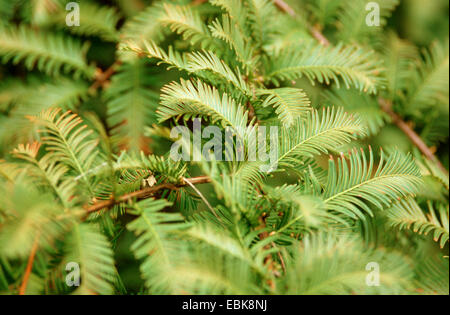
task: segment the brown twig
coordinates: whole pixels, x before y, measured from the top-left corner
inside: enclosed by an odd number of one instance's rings
[[[326,47],[331,45],[329,41],[321,32],[317,26],[315,27],[309,27],[309,30],[314,38],[322,45]]]
[[[38,250],[39,244],[40,233],[37,234],[35,238],[30,254],[25,272],[24,277],[19,290],[19,295],[25,295],[27,286],[28,284],[29,278],[31,274],[34,261],[37,250]]]
[[[398,114],[393,111],[391,102],[381,97],[380,96],[379,103],[381,108],[384,112],[388,114],[392,121],[412,142],[422,153],[427,159],[435,163],[444,173],[448,174],[447,170],[439,160],[433,153],[430,148],[426,145],[419,135],[404,121],[402,119]]]
[[[99,88],[103,86],[115,72],[117,67],[118,67],[123,63],[119,60],[117,60],[104,72],[101,71],[101,68],[96,76],[96,80],[91,86],[89,90],[91,91],[95,91]]]
[[[208,1],[206,0],[193,0],[192,4],[195,5],[200,5]]]
[[[137,199],[147,198],[152,195],[161,190],[167,189],[171,190],[175,190],[182,187],[207,183],[212,182],[208,176],[202,176],[183,180],[184,182],[177,184],[167,184],[167,183],[151,187],[145,188],[141,190],[124,195],[116,199],[112,199],[100,202],[94,204],[89,206],[85,206],[85,209],[88,214],[100,211],[101,210],[110,208],[117,204],[124,203],[136,198]]]
[[[285,2],[282,0],[273,0],[274,4],[282,11],[290,15],[290,16],[295,17],[296,15],[295,11]]]
[[[328,46],[331,44],[330,43],[326,37],[322,34],[318,28],[319,27],[314,27],[310,26],[308,28],[311,34],[318,42],[324,46]],[[290,7],[287,3],[282,0],[273,0],[274,4],[282,11],[295,18],[296,16],[295,10]]]
[[[195,186],[189,179],[183,178],[184,182],[188,184],[197,194],[207,206],[216,218],[220,221],[221,221],[221,219],[217,214],[214,209],[208,201],[204,196]]]
[[[277,254],[280,261],[283,272],[286,273],[286,267],[282,253],[279,251],[278,250]],[[272,246],[272,247],[276,248],[276,244],[273,242],[271,242]]]

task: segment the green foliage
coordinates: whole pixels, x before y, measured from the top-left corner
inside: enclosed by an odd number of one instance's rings
[[[337,241],[334,237],[320,234],[314,235],[305,238],[303,247],[298,248],[289,268],[293,275],[289,282],[289,290],[286,294],[303,294],[307,295],[322,294],[353,294],[357,292],[365,294],[398,294],[407,290],[411,282],[411,267],[404,258],[393,253],[387,253],[380,249],[375,250],[366,248],[357,240],[343,237]],[[364,270],[366,261],[378,261],[380,265],[380,280],[381,286],[366,286],[365,282],[367,274]]]
[[[117,12],[116,9],[105,6],[101,6],[88,2],[82,5],[82,14],[80,14],[80,26],[68,28],[71,32],[78,35],[93,36],[99,37],[106,41],[118,41],[119,39],[118,33],[116,27],[121,17]],[[66,16],[67,12],[61,8],[56,12],[51,20],[57,27],[66,28]]]
[[[403,294],[448,294],[449,209],[448,204],[449,176],[436,161],[448,168],[448,33],[435,25],[449,25],[447,16],[432,24],[425,16],[433,7],[418,15],[416,0],[380,0],[380,27],[366,26],[366,1],[286,1],[295,13],[283,11],[270,0],[150,1],[81,1],[80,27],[67,27],[65,1],[0,1],[0,294]],[[193,119],[200,118],[202,127],[213,125],[233,134],[233,148],[241,151],[243,160],[221,160],[217,157],[230,157],[228,151],[189,161],[174,161],[170,153],[172,127],[184,127],[193,135]],[[80,267],[80,286],[70,287],[66,282],[70,262]],[[373,263],[380,268],[380,286],[367,285]],[[255,145],[269,156],[269,161],[251,160],[249,151]],[[409,31],[412,12],[423,27],[421,34]],[[276,137],[258,137],[259,127],[277,128]],[[416,147],[418,136],[429,146],[426,156]],[[199,148],[183,142],[195,156]],[[396,119],[382,104],[391,105]],[[402,133],[409,127],[416,135]]]
[[[409,86],[407,100],[408,110],[417,115],[420,111],[433,107],[438,109],[443,112],[448,112],[449,104],[449,94],[448,90],[449,80],[449,47],[448,42],[445,44],[435,43],[429,50],[424,52],[424,60],[417,65],[412,75],[413,83]]]
[[[99,152],[97,151],[98,140],[94,139],[90,139],[92,134],[92,130],[86,130],[87,125],[79,126],[83,121],[75,114],[73,114],[69,111],[61,115],[59,110],[50,109],[42,112],[36,119],[38,124],[45,126],[42,132],[44,135],[41,139],[43,144],[47,145],[47,150],[52,152],[51,157],[54,161],[64,162],[76,175],[75,179],[83,183],[83,187],[89,192],[89,195],[93,196],[95,188],[93,183],[90,179],[90,174],[96,165]]]
[[[29,70],[35,68],[46,73],[46,74],[56,76],[61,72],[68,73],[73,72],[75,77],[83,75],[90,78],[94,73],[93,68],[86,64],[85,56],[88,46],[79,44],[80,42],[72,38],[67,39],[59,35],[38,33],[34,32],[31,28],[24,26],[17,27],[10,25],[0,25],[0,31],[2,35],[0,43],[0,52],[3,62],[11,61],[15,63],[22,61]]]
[[[352,214],[363,218],[363,216],[357,208],[361,208],[373,216],[370,205],[372,205],[382,210],[394,200],[417,193],[420,182],[420,173],[412,160],[410,156],[403,156],[399,153],[395,153],[385,160],[382,152],[377,169],[373,168],[374,163],[371,151],[368,162],[364,155],[355,150],[351,152],[348,163],[343,156],[336,164],[334,160],[330,161],[328,180],[325,190],[325,202],[329,209],[352,216]],[[361,203],[361,199],[365,201]]]
[[[182,227],[183,219],[182,215],[170,213],[165,214],[158,211],[170,205],[167,201],[161,200],[156,201],[149,199],[139,203],[134,206],[134,210],[139,218],[127,225],[129,229],[139,236],[131,248],[137,259],[145,259],[141,266],[141,270],[144,276],[147,280],[146,285],[151,291],[157,294],[170,293],[175,293],[177,289],[177,279],[172,278],[173,270],[173,260],[177,259],[177,253],[178,249],[176,244],[171,244],[176,242],[176,234]]]
[[[108,125],[112,131],[112,141],[118,146],[130,149],[136,151],[140,151],[144,128],[156,122],[154,111],[157,105],[159,96],[152,88],[153,81],[149,69],[145,67],[145,63],[139,60],[135,60],[122,66],[112,80],[110,89],[105,93],[108,100],[107,108],[108,114]]]
[[[434,209],[431,203],[428,204],[428,214],[425,214],[418,204],[412,199],[407,199],[399,202],[389,209],[387,213],[392,225],[401,228],[399,229],[411,228],[414,232],[425,235],[429,233],[433,235],[433,239],[437,242],[439,242],[441,247],[445,246],[449,239],[449,211],[442,204],[438,210]]]
[[[289,167],[293,169],[300,168],[305,162],[305,158],[313,157],[322,153],[327,153],[339,146],[349,142],[354,138],[356,134],[363,134],[364,130],[360,123],[358,118],[351,117],[342,110],[335,110],[330,108],[322,111],[322,115],[316,110],[311,111],[304,120],[298,120],[293,128],[283,127],[280,139],[279,155],[277,161],[280,167]]]
[[[268,90],[262,89],[259,91],[258,95],[263,96],[267,96],[262,106],[265,107],[269,106],[277,108],[276,113],[279,117],[280,121],[287,127],[292,126],[298,118],[305,116],[310,109],[310,101],[307,96],[302,90],[293,88],[280,88],[276,89],[272,89]]]
[[[341,79],[347,88],[354,87],[364,92],[375,93],[381,84],[380,77],[376,75],[381,69],[378,63],[371,52],[366,52],[360,48],[350,46],[344,47],[341,45],[334,47],[325,48],[316,43],[311,42],[306,44],[297,46],[280,51],[274,58],[273,63],[269,66],[269,70],[265,80],[279,85],[281,81],[290,80],[294,80],[305,76],[313,83],[316,81],[329,85],[333,81],[339,87]]]
[[[196,83],[182,80],[180,84],[176,83],[172,83],[162,88],[161,105],[158,109],[159,120],[162,121],[175,117],[179,117],[183,116],[186,119],[197,116],[202,117],[210,117],[212,123],[219,121],[225,126],[229,126],[245,128],[248,122],[248,115],[242,106],[238,104],[230,97],[225,93],[221,96],[216,89],[205,84],[200,81]]]
[[[338,26],[339,33],[338,38],[346,42],[356,42],[376,40],[376,37],[384,29],[380,27],[372,27],[366,24],[366,18],[368,11],[366,10],[367,6],[371,1],[363,0],[358,0],[353,2],[346,1],[342,4],[338,14]],[[392,12],[400,2],[399,0],[383,0],[378,2],[377,1],[380,11],[380,25],[384,27],[387,23],[387,19],[392,13]],[[370,9],[373,10],[372,6]]]
[[[110,244],[105,235],[103,235],[95,225],[89,224],[78,224],[73,229],[71,234],[67,238],[67,255],[64,260],[67,262],[78,262],[80,266],[80,277],[84,282],[72,293],[81,295],[94,294],[110,294],[114,292],[113,287],[116,272],[114,262],[113,252]]]

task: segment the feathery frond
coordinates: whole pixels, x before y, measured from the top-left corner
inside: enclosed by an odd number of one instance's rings
[[[212,51],[205,51],[203,52],[195,52],[188,55],[188,63],[187,68],[189,72],[197,76],[205,78],[210,82],[222,82],[223,87],[231,83],[235,89],[244,95],[249,96],[253,94],[250,89],[244,80],[243,80],[238,68],[237,69],[236,73],[223,61],[218,58]]]
[[[1,204],[0,209],[0,213],[5,219],[3,223],[5,226],[0,231],[0,240],[2,244],[0,251],[0,256],[13,259],[14,258],[27,257],[36,240],[41,248],[45,248],[51,244],[62,235],[65,229],[66,220],[56,220],[56,216],[62,214],[63,210],[58,204],[53,202],[52,196],[48,193],[42,194],[29,181],[23,180],[14,184],[8,183],[0,183],[2,191],[0,198]],[[29,197],[24,198],[25,195]]]
[[[408,97],[406,103],[406,111],[417,113],[422,109],[439,106],[440,110],[448,112],[449,102],[449,94],[448,90],[449,82],[449,44],[448,41],[444,44],[435,43],[431,48],[429,52],[425,51],[424,56],[425,60],[417,65],[416,71],[412,77],[413,82],[408,91]]]
[[[85,54],[88,47],[80,44],[80,42],[72,38],[59,35],[37,33],[29,28],[22,26],[17,28],[13,26],[5,26],[0,24],[0,53],[3,57],[3,62],[10,61],[16,63],[23,61],[26,67],[30,70],[36,68],[44,72],[49,75],[57,76],[60,72],[69,73],[74,73],[75,77],[84,76],[92,79],[94,73],[94,69],[86,63]]]
[[[261,90],[257,92],[259,96],[267,96],[262,105],[264,107],[270,106],[276,108],[276,112],[281,122],[287,127],[292,126],[297,119],[306,116],[311,110],[311,103],[306,94],[301,89],[291,88],[277,88],[279,89]]]
[[[397,199],[416,194],[421,183],[419,170],[412,159],[409,155],[405,156],[397,152],[386,158],[382,151],[378,166],[375,166],[372,149],[371,149],[368,161],[363,151],[361,154],[356,149],[349,154],[348,162],[343,154],[336,162],[333,158],[329,162],[329,170],[328,181],[324,193],[325,202],[329,210],[344,214],[355,219],[364,217],[361,209],[373,216],[372,206],[381,209],[386,209]]]
[[[383,28],[387,23],[387,19],[399,3],[399,0],[382,0],[375,2],[376,6],[371,6],[367,5],[372,2],[368,0],[357,0],[355,1],[345,1],[345,4],[342,4],[338,14],[338,22],[336,23],[339,30],[339,39],[345,42],[353,42],[370,41],[374,39],[378,34],[382,32]],[[379,25],[376,25],[374,20],[377,16],[379,13]],[[366,23],[369,18],[372,24]]]
[[[224,126],[232,126],[237,130],[240,128],[246,129],[248,121],[248,114],[241,105],[236,103],[231,97],[224,93],[220,95],[218,90],[200,81],[194,82],[182,80],[180,83],[173,82],[162,89],[161,104],[158,110],[159,121],[163,121],[172,118],[181,118],[188,119],[194,117],[202,117],[209,118],[212,123],[220,122]]]
[[[294,80],[304,76],[310,80],[313,85],[315,81],[329,85],[333,82],[339,87],[342,81],[346,88],[353,87],[361,91],[372,93],[376,93],[383,83],[383,79],[379,75],[381,71],[380,63],[376,58],[373,52],[369,52],[355,46],[344,46],[340,44],[334,47],[324,47],[310,41],[310,42],[295,48],[286,48],[275,55],[267,73],[265,77],[265,82],[271,82],[278,86],[284,81],[289,80]]]
[[[58,164],[53,158],[51,154],[46,154],[45,156],[38,160],[37,155],[38,155],[41,144],[35,141],[34,143],[25,145],[20,145],[12,152],[15,156],[28,162],[35,166],[35,172],[30,172],[30,174],[35,176],[35,178],[42,182],[44,186],[50,187],[57,196],[62,205],[67,209],[74,202],[75,188],[76,183],[70,178],[65,178],[69,170],[68,167],[63,164]]]
[[[376,97],[353,90],[336,89],[326,90],[324,94],[325,104],[334,107],[341,107],[348,113],[359,117],[362,125],[366,127],[366,132],[367,136],[372,136],[377,135],[386,124],[388,118],[387,114],[382,111]]]
[[[52,19],[55,24],[63,29],[67,29],[74,34],[86,36],[97,36],[107,41],[118,41],[119,39],[118,33],[116,27],[120,19],[121,18],[116,9],[110,7],[95,5],[97,4],[88,2],[82,4],[82,12],[80,15],[80,25],[76,27],[67,27],[66,20],[67,11],[63,10],[59,10]]]
[[[183,218],[178,214],[164,213],[160,211],[171,204],[164,200],[156,200],[149,199],[139,203],[134,206],[134,213],[140,217],[127,225],[128,229],[134,232],[138,238],[131,248],[138,259],[145,259],[141,266],[141,271],[146,280],[146,286],[153,294],[172,293],[176,293],[178,289],[177,281],[173,276],[176,253],[180,250],[177,246],[176,233],[187,227],[183,222]]]
[[[337,239],[332,235],[321,233],[306,237],[294,253],[293,259],[289,261],[289,271],[293,276],[284,280],[287,288],[285,294],[302,294],[307,295],[320,294],[398,294],[408,288],[408,284],[413,276],[413,272],[406,259],[395,253],[387,253],[380,249],[376,250],[364,249],[362,243],[351,237],[345,236]],[[366,282],[368,275],[367,267],[372,262],[377,262],[379,269],[379,286],[368,286]]]
[[[128,63],[122,66],[117,74],[113,76],[111,85],[110,85],[106,94],[108,101],[108,124],[112,129],[112,140],[118,147],[138,151],[142,148],[144,129],[156,122],[156,118],[154,114],[158,101],[158,94],[150,89],[153,81],[150,75],[150,70],[144,62],[137,60],[132,63]]]
[[[152,40],[156,41],[161,39],[163,36],[163,28],[162,24],[159,19],[165,13],[159,2],[154,5],[148,6],[142,11],[128,20],[121,30],[121,34],[125,40],[132,40],[137,41]]]
[[[30,118],[45,127],[42,131],[43,135],[42,142],[47,146],[47,150],[52,153],[52,160],[59,161],[70,167],[76,174],[76,179],[83,183],[83,186],[88,190],[90,194],[94,194],[94,186],[90,179],[90,174],[95,166],[96,160],[99,154],[97,147],[99,141],[91,138],[92,130],[87,129],[86,125],[80,126],[83,122],[81,118],[69,111],[62,114],[60,110],[51,108],[42,112],[39,116]]]
[[[395,99],[399,98],[407,87],[407,83],[411,76],[414,64],[418,58],[418,52],[415,46],[405,41],[400,39],[397,35],[390,33],[387,38],[383,49],[386,71],[387,87],[391,98]]]
[[[156,295],[160,294],[241,295],[309,294],[448,294],[449,202],[448,151],[444,146],[448,140],[448,0],[430,2],[389,0],[209,0],[88,0],[66,6],[67,0],[0,0],[0,294]],[[81,25],[69,26],[69,18]]]
[[[433,236],[434,241],[438,242],[442,249],[449,240],[449,208],[439,204],[437,209],[430,203],[428,203],[428,213],[424,213],[422,209],[412,197],[395,203],[392,207],[388,209],[387,213],[390,223],[393,227],[397,227],[401,229],[411,229],[416,233],[425,235],[430,234]]]
[[[225,42],[235,54],[238,61],[243,65],[246,70],[249,70],[256,65],[256,61],[253,57],[253,50],[245,35],[240,32],[238,27],[234,24],[233,20],[226,15],[223,15],[221,20],[217,19],[213,21],[209,27],[211,31],[212,36]]]
[[[182,35],[185,40],[189,40],[194,45],[200,43],[202,47],[207,47],[211,41],[212,38],[200,17],[197,11],[186,5],[179,5],[167,4],[163,4],[164,14],[159,17],[159,21],[162,25],[167,26],[174,32],[180,35]]]
[[[111,246],[105,236],[99,231],[98,227],[84,223],[75,226],[67,241],[66,246],[67,255],[64,259],[68,262],[76,262],[80,267],[81,285],[72,293],[83,295],[103,294],[105,295],[113,293],[113,287],[116,271],[114,264],[114,258]]]
[[[357,117],[353,117],[347,114],[341,109],[336,110],[329,108],[323,110],[321,116],[317,110],[310,112],[304,120],[297,119],[294,128],[282,128],[281,132],[278,158],[276,162],[280,168],[295,168],[305,163],[305,159],[323,153],[327,153],[342,145],[351,141],[356,135],[364,133],[364,129]]]

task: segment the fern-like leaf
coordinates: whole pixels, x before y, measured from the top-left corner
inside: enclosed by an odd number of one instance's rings
[[[4,26],[0,25],[0,54],[4,63],[10,60],[15,63],[23,61],[29,70],[36,68],[50,75],[56,76],[61,72],[69,73],[73,72],[76,77],[82,75],[92,79],[95,70],[87,64],[85,57],[87,46],[83,46],[76,40],[58,35],[38,33],[24,26],[17,28],[13,26]]]
[[[112,140],[115,145],[120,148],[127,148],[132,151],[138,151],[141,149],[146,149],[142,145],[144,141],[144,131],[146,127],[151,125],[156,122],[156,118],[154,114],[158,101],[158,94],[150,89],[153,82],[149,69],[143,61],[135,60],[134,62],[123,65],[113,77],[112,82],[107,91],[106,96],[108,100],[108,124],[112,129]]]
[[[361,209],[372,215],[373,215],[370,205],[372,205],[379,209],[387,209],[393,201],[417,193],[421,182],[420,173],[411,156],[396,152],[386,159],[384,153],[381,151],[381,157],[377,167],[375,168],[372,149],[368,161],[364,153],[356,150],[350,152],[349,161],[343,155],[337,162],[331,159],[329,163],[329,170],[328,181],[324,193],[325,202],[328,209],[345,215],[355,219],[359,218],[363,218],[363,213],[359,210]]]
[[[188,81],[182,80],[181,83],[172,83],[166,86],[162,89],[161,104],[158,110],[159,121],[164,121],[171,118],[175,118],[184,117],[184,119],[188,119],[192,117],[205,117],[210,119],[214,123],[219,122],[224,126],[231,126],[238,130],[239,128],[246,129],[248,120],[248,114],[241,105],[237,104],[232,98],[225,93],[221,96],[217,89],[201,82],[200,80],[195,83]]]
[[[353,237],[344,235],[338,239],[334,236],[323,233],[318,233],[305,238],[294,253],[294,258],[288,262],[288,276],[284,279],[282,288],[286,288],[286,292],[281,292],[285,294],[300,294],[304,295],[325,294],[401,294],[407,292],[411,289],[409,284],[413,276],[413,271],[405,258],[394,252],[389,252],[378,249],[377,250],[365,249],[362,243]],[[368,286],[366,282],[368,273],[365,266],[376,261],[380,267],[380,286]]]
[[[238,61],[243,65],[246,70],[249,70],[255,67],[257,60],[254,59],[253,54],[253,50],[252,46],[249,41],[242,32],[239,31],[239,28],[229,16],[223,14],[222,19],[223,20],[215,19],[209,27],[211,31],[212,36],[221,40],[225,42],[235,54]]]
[[[170,29],[176,33],[182,35],[185,40],[189,40],[194,45],[200,43],[204,47],[208,46],[211,41],[211,37],[208,30],[198,14],[198,11],[188,6],[168,4],[163,4],[164,10],[164,14],[159,19],[160,23],[171,28]]]
[[[106,237],[100,232],[98,227],[86,223],[82,223],[75,226],[67,239],[66,247],[67,255],[65,259],[67,263],[72,262],[77,263],[80,268],[80,279],[81,285],[72,293],[83,295],[92,295],[101,294],[105,295],[112,294],[114,289],[113,286],[115,279],[116,271],[114,263],[114,254]]]
[[[142,42],[146,40],[152,40],[157,41],[163,38],[163,26],[159,19],[163,16],[164,10],[160,3],[154,3],[156,4],[147,7],[142,11],[131,19],[127,20],[121,31],[121,35],[125,41],[132,40],[140,43],[137,45],[142,48]]]
[[[375,96],[365,94],[354,90],[332,89],[324,92],[323,95],[325,98],[325,104],[332,107],[336,106],[344,108],[347,113],[356,115],[360,118],[362,126],[366,126],[367,134],[362,136],[376,136],[386,124],[389,118],[387,114],[383,112],[379,105],[378,100]]]
[[[174,278],[175,260],[178,249],[176,245],[176,233],[185,228],[181,215],[173,213],[164,213],[160,211],[171,204],[166,201],[149,199],[138,203],[133,207],[133,212],[140,217],[127,225],[128,229],[135,233],[138,237],[137,241],[130,247],[137,259],[144,259],[141,267],[141,271],[146,282],[146,286],[153,294],[170,293],[174,293],[178,291],[176,283],[181,280]]]
[[[357,0],[353,1],[345,1],[341,5],[338,15],[339,39],[345,42],[364,42],[372,40],[377,37],[383,31],[384,27],[387,23],[387,19],[391,16],[392,12],[400,2],[399,0],[378,0],[376,3],[379,8],[380,25],[378,26],[368,25],[366,21],[370,11],[365,9],[368,8],[372,10],[374,8],[367,5],[372,1],[366,0]]]
[[[400,229],[410,229],[419,234],[432,234],[434,241],[439,242],[442,249],[449,240],[449,208],[442,205],[439,205],[437,210],[431,203],[428,203],[428,213],[427,215],[412,197],[395,203],[392,207],[388,209],[387,214],[391,225]]]
[[[14,184],[8,183],[0,183],[0,188],[3,192],[0,196],[0,217],[5,218],[3,222],[6,225],[0,229],[0,240],[2,243],[2,248],[0,248],[0,256],[13,259],[27,257],[31,249],[35,243],[41,248],[45,248],[54,242],[58,238],[62,236],[67,227],[67,221],[56,217],[63,214],[63,208],[57,203],[55,203],[52,195],[48,193],[41,193],[31,181],[24,179],[19,179]]]
[[[234,87],[237,90],[243,95],[250,96],[252,93],[246,82],[243,80],[238,68],[236,73],[223,61],[218,58],[213,52],[209,51],[204,52],[195,52],[188,55],[188,71],[194,75],[208,79],[209,82],[222,82],[222,86],[227,86],[230,82]]]
[[[341,80],[347,88],[354,87],[362,91],[372,93],[376,93],[377,89],[384,83],[380,75],[381,70],[380,63],[372,52],[368,52],[360,48],[353,46],[347,46],[339,45],[335,47],[324,47],[309,40],[309,42],[299,47],[284,49],[274,56],[265,77],[266,82],[271,82],[279,86],[281,82],[288,80],[294,80],[304,76],[310,80],[313,85],[315,81],[328,84],[334,81],[339,88]]]
[[[281,132],[278,158],[276,162],[281,168],[287,168],[294,169],[304,164],[306,159],[322,153],[327,153],[339,146],[349,142],[354,139],[356,135],[364,133],[364,129],[357,117],[353,117],[347,114],[341,109],[336,110],[329,108],[323,110],[322,115],[316,110],[310,112],[305,120],[297,120],[294,128],[282,128]]]
[[[99,151],[97,148],[98,140],[90,138],[93,132],[92,130],[88,130],[86,125],[80,126],[83,122],[79,116],[68,111],[60,115],[61,110],[51,108],[44,111],[38,116],[30,117],[31,120],[34,120],[45,127],[41,132],[44,134],[42,141],[47,146],[47,150],[52,152],[52,160],[62,162],[71,168],[76,176],[75,179],[83,183],[85,188],[88,190],[90,195],[93,196],[95,191],[94,186],[90,179],[95,164],[99,155]]]
[[[58,197],[59,200],[63,206],[67,209],[74,203],[75,187],[76,183],[70,178],[65,178],[69,170],[68,167],[53,160],[51,154],[46,154],[45,156],[38,160],[37,155],[38,155],[41,144],[35,141],[34,143],[25,145],[20,145],[12,152],[15,156],[28,162],[35,166],[35,172],[29,172],[33,175],[40,181],[42,182],[44,187],[50,187]]]
[[[62,9],[55,13],[53,18],[51,18],[56,25],[73,33],[78,35],[89,36],[97,36],[107,41],[118,41],[119,39],[118,33],[116,27],[121,17],[114,8],[103,6],[99,6],[94,3],[83,3],[82,12],[80,15],[80,25],[76,27],[67,27],[66,22],[67,11]]]
[[[294,88],[280,88],[276,89],[265,89],[259,90],[257,94],[260,96],[266,96],[262,105],[264,107],[270,106],[276,109],[276,112],[281,122],[287,127],[291,127],[298,119],[306,116],[311,110],[311,102],[303,90]]]
[[[439,107],[441,111],[448,113],[449,109],[449,45],[448,41],[444,44],[435,43],[430,50],[425,52],[425,60],[419,64],[412,78],[413,84],[409,85],[408,96],[406,103],[406,110],[420,116],[421,111],[427,108]]]
[[[418,60],[418,52],[415,46],[408,42],[399,38],[393,33],[389,33],[385,41],[383,51],[386,68],[387,87],[390,95],[390,99],[395,99],[402,95],[407,87],[412,74],[413,65]]]

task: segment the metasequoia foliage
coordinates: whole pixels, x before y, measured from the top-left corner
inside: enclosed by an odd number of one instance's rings
[[[425,3],[416,17],[424,32],[412,32],[409,12],[418,12],[415,1],[380,0],[380,26],[366,25],[366,0],[274,1],[269,0],[81,1],[80,27],[67,26],[65,0],[0,1],[0,293],[15,294],[448,294],[449,193],[448,166],[449,63],[448,16],[442,15],[449,3],[443,0],[432,13],[436,22],[430,26]],[[203,125],[231,131],[248,152],[260,127],[277,127],[277,153],[263,171],[261,161],[216,159],[208,156],[196,161],[175,161],[170,155],[172,127],[186,127],[190,136],[198,118]],[[380,286],[367,285],[368,265],[379,264]],[[67,281],[69,266],[79,266],[79,283]]]

